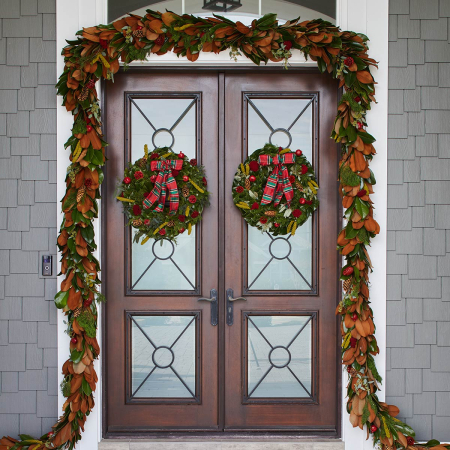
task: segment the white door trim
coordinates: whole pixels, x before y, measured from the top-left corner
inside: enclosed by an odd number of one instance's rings
[[[369,124],[368,131],[375,136],[377,153],[371,166],[377,178],[373,199],[376,206],[375,217],[381,228],[381,233],[374,239],[371,249],[371,258],[374,265],[374,271],[371,276],[371,302],[377,327],[376,335],[381,354],[376,359],[379,373],[385,380],[386,366],[386,280],[387,194],[387,137],[388,101],[388,0],[337,0],[337,24],[344,30],[350,30],[367,34],[370,38],[370,56],[380,62],[380,68],[372,71],[377,82],[376,89],[377,102],[368,113],[367,118]],[[66,44],[65,39],[72,39],[80,28],[107,22],[107,0],[56,0],[57,10],[57,61],[56,68],[58,77],[64,68],[63,58],[60,54],[61,50]],[[65,176],[68,163],[68,154],[64,146],[73,124],[71,113],[67,112],[63,106],[57,107],[57,185],[58,199],[65,195]],[[80,450],[97,450],[102,434],[101,412],[102,408],[102,368],[100,359],[95,365],[99,380],[95,396],[96,406],[86,422],[86,428],[82,441],[76,446]],[[240,58],[238,62],[230,61],[227,51],[217,55],[203,53],[195,64],[171,54],[150,58],[150,62],[137,64],[150,66],[167,65],[222,65],[231,66],[254,65],[244,58]],[[373,449],[372,440],[365,441],[365,433],[358,428],[353,429],[349,422],[346,410],[346,395],[347,373],[342,374],[342,437],[348,450],[357,448],[366,450]],[[62,367],[69,355],[68,337],[65,333],[64,315],[58,310],[58,367]],[[316,63],[305,62],[298,51],[290,61],[294,66],[308,66]],[[101,216],[94,224],[99,252],[101,252]],[[57,229],[62,221],[61,205],[57,202]],[[58,405],[60,412],[65,399],[59,392]],[[380,400],[384,400],[386,384],[379,394]],[[100,332],[98,338],[101,349],[103,345]],[[63,381],[61,372],[58,381]],[[59,276],[58,283],[63,280]]]

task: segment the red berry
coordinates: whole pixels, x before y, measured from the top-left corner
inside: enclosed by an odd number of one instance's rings
[[[86,85],[89,89],[94,89],[95,85],[95,81],[96,80],[92,79],[91,80],[90,79]]]
[[[359,103],[361,100],[362,99],[358,96],[354,98],[354,101]]]
[[[352,369],[352,366],[350,365],[348,366],[347,367],[347,372],[350,373],[351,373]]]
[[[187,182],[188,180],[189,182],[189,178],[186,174],[184,177],[183,175],[183,181]]]
[[[159,46],[162,46],[164,43],[165,39],[163,35],[159,35],[157,39],[155,40],[155,44]]]
[[[301,156],[302,154],[302,150],[298,149],[297,149],[295,153],[296,153],[297,156]]]
[[[106,49],[108,46],[108,41],[106,40],[101,39],[99,40],[100,46],[104,49]]]
[[[306,199],[304,198],[300,198],[299,203],[302,204],[302,205],[306,203]]]
[[[258,162],[254,160],[249,163],[249,167],[251,171],[255,172],[259,170],[259,164]]]
[[[92,184],[92,179],[89,178],[85,180],[84,185],[88,188],[90,188]]]
[[[347,66],[352,66],[354,62],[354,59],[352,57],[348,57],[344,60],[344,64]]]
[[[151,159],[153,160],[159,158],[159,154],[155,152],[156,153],[152,153],[150,156]]]
[[[88,125],[87,127],[87,131],[88,133],[92,131],[93,127],[92,129],[92,126]]]
[[[357,319],[358,321],[358,315],[355,311],[352,316],[352,320],[356,322]]]
[[[301,216],[302,215],[302,211],[298,209],[295,209],[292,214],[293,216],[293,217],[297,218]]]
[[[357,339],[353,337],[351,337],[350,342],[350,344],[351,348],[355,348],[357,343]]]
[[[150,182],[155,183],[155,182],[157,178],[157,177],[156,175],[152,175],[150,178]]]
[[[174,177],[178,176],[179,172],[179,170],[174,169],[172,170],[172,174]]]
[[[237,186],[235,189],[237,193],[242,193],[244,190],[245,189],[241,186]]]
[[[261,217],[259,221],[261,224],[266,224],[268,220],[266,217]]]
[[[159,233],[160,235],[164,236],[166,234],[166,230],[164,228],[160,230]]]
[[[251,182],[255,182],[256,181],[256,177],[253,175],[252,174],[249,178],[250,183]]]
[[[85,121],[87,125],[91,123],[91,121],[89,117],[87,117]]]
[[[277,228],[281,225],[280,224],[275,222],[274,225],[275,228]]]
[[[207,186],[207,181],[205,177],[203,177],[202,180],[203,185],[206,186]]]
[[[358,197],[362,197],[366,195],[367,194],[365,189],[363,189],[359,191],[358,190],[357,195]]]
[[[178,155],[179,160],[180,159],[184,159],[185,156],[184,153],[180,152]]]
[[[144,222],[144,223],[147,227],[150,223],[150,220],[149,219],[145,219]]]
[[[259,203],[255,202],[254,202],[251,207],[252,211],[253,210],[259,209]]]
[[[302,174],[306,174],[308,171],[308,167],[306,165],[302,165],[302,171],[301,169]]]
[[[137,30],[142,30],[143,28],[143,27],[139,25],[138,27],[137,25]]]
[[[195,218],[198,217],[199,213],[198,211],[193,211],[191,214],[191,218]]]
[[[87,308],[91,305],[92,301],[93,300],[88,299],[84,301],[83,304],[85,308]]]
[[[348,276],[352,274],[354,271],[353,267],[350,266],[343,269],[343,274],[344,276]]]
[[[297,178],[293,175],[290,175],[289,178],[289,180],[291,184],[295,183],[296,179]]]
[[[370,430],[373,434],[374,433],[379,429],[374,425],[371,425]]]
[[[357,127],[360,131],[363,127],[363,126],[362,122],[357,122]]]
[[[407,438],[407,443],[410,447],[411,446],[415,444],[415,441],[413,437],[409,436]]]
[[[185,229],[186,228],[180,228],[179,233],[180,234],[184,233]]]
[[[278,147],[278,152],[280,152],[284,149],[281,147],[282,146]]]
[[[306,204],[310,205],[314,202],[312,200],[308,200],[307,199]]]
[[[188,197],[188,201],[192,204],[195,204],[197,201],[197,197],[195,195],[191,195]]]
[[[292,47],[293,45],[291,41],[284,41],[283,44],[285,48],[285,49],[289,51]]]
[[[198,164],[196,159],[192,159],[191,158],[190,163],[192,166],[197,166],[197,164]]]
[[[181,213],[178,217],[178,220],[181,222],[185,222],[186,218],[186,216],[182,214]]]
[[[128,185],[129,184],[131,183],[131,178],[129,177],[125,177],[123,180],[124,184]]]
[[[71,343],[75,345],[78,341],[76,337],[72,337],[71,342]]]
[[[55,434],[53,433],[55,432],[51,431],[48,433],[47,434],[48,437],[51,437]]]

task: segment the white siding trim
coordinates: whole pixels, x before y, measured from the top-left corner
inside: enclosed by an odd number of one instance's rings
[[[376,89],[377,102],[368,114],[369,132],[375,136],[377,153],[371,166],[377,178],[374,199],[376,210],[375,217],[381,227],[381,234],[374,240],[370,254],[375,269],[371,277],[371,301],[377,327],[376,337],[380,348],[380,354],[376,359],[380,374],[385,380],[386,366],[386,262],[387,210],[387,145],[388,67],[388,0],[337,0],[337,24],[344,30],[350,30],[365,33],[370,37],[370,56],[380,62],[380,68],[373,71],[377,82]],[[65,39],[71,39],[80,28],[107,22],[107,0],[57,0],[57,76],[62,73],[64,66],[60,51],[66,44]],[[63,198],[65,191],[64,179],[68,162],[68,154],[64,147],[72,126],[72,116],[63,106],[57,106],[57,145],[58,149],[57,170],[57,185],[58,199]],[[95,364],[99,380],[95,396],[96,406],[86,422],[86,430],[78,447],[81,450],[96,450],[101,439],[101,425],[102,387],[101,360]],[[365,432],[351,427],[345,408],[347,375],[344,371],[342,381],[342,437],[348,450],[358,448],[369,450],[373,448],[371,439],[365,442]],[[58,369],[68,358],[68,338],[64,331],[64,315],[58,311]],[[217,55],[203,53],[195,65],[236,65],[235,61],[230,61],[227,51]],[[135,63],[151,66],[162,65],[181,65],[193,63],[172,54],[159,57],[154,57],[147,63]],[[311,65],[310,61],[305,63],[298,53],[292,58],[291,63],[297,66]],[[100,229],[101,217],[95,223],[96,240],[100,250]],[[58,230],[63,217],[59,203],[57,203],[57,224]],[[239,66],[254,65],[243,58],[238,61]],[[58,402],[60,410],[64,402],[64,397],[59,393]],[[386,390],[385,384],[379,396],[382,401]],[[58,277],[58,287],[63,278]],[[100,333],[99,344],[103,348]],[[59,382],[63,379],[59,373]]]

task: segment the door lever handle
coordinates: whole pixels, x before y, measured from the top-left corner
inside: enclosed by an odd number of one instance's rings
[[[218,301],[217,290],[213,288],[210,292],[211,298],[205,298],[203,297],[198,299],[198,301],[206,301],[210,303],[211,315],[211,325],[213,326],[217,326],[218,324]]]
[[[246,301],[246,298],[242,297],[233,298],[233,294],[234,296],[233,289],[228,288],[226,292],[226,319],[227,325],[232,326],[234,322],[233,306],[233,302],[238,301]]]

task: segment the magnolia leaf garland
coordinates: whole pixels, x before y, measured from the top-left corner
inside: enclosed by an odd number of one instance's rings
[[[62,415],[51,431],[38,439],[22,434],[19,440],[4,438],[0,440],[0,450],[27,448],[74,448],[81,435],[86,419],[94,405],[93,395],[97,380],[93,365],[100,351],[96,338],[92,336],[92,327],[97,328],[97,312],[94,300],[104,300],[99,291],[99,265],[93,254],[96,248],[92,223],[96,216],[106,144],[102,138],[101,113],[95,84],[99,79],[112,80],[119,69],[119,59],[126,65],[133,61],[144,60],[152,54],[161,55],[171,51],[192,61],[196,60],[201,52],[229,51],[231,59],[243,54],[256,64],[271,61],[284,61],[285,66],[294,50],[301,51],[305,57],[317,62],[320,73],[328,72],[344,90],[331,136],[341,144],[342,155],[339,172],[340,192],[348,223],[339,236],[338,247],[345,259],[342,275],[347,291],[336,311],[342,316],[343,360],[349,374],[347,408],[352,426],[364,428],[384,450],[396,448],[448,448],[435,441],[415,446],[413,430],[395,418],[399,409],[379,401],[377,394],[381,380],[377,372],[373,356],[378,353],[373,316],[369,300],[369,273],[372,269],[367,247],[380,228],[373,217],[373,205],[370,197],[375,178],[368,166],[375,153],[374,138],[366,132],[366,114],[375,98],[375,82],[370,72],[370,66],[376,66],[376,61],[368,56],[368,38],[363,34],[341,30],[336,26],[321,19],[300,22],[299,18],[279,26],[275,14],[268,14],[252,22],[250,26],[218,16],[207,18],[148,10],[145,17],[130,15],[111,24],[94,26],[79,31],[63,50],[65,66],[57,84],[58,94],[63,97],[63,105],[73,114],[74,126],[66,147],[70,152],[70,161],[66,178],[67,190],[62,202],[64,215],[58,242],[61,253],[61,271],[65,276],[54,302],[66,312],[67,330],[71,340],[70,357],[63,366],[63,393],[67,397]],[[82,324],[89,323],[89,333],[77,319],[83,313]]]
[[[146,145],[144,156],[125,169],[123,179],[117,186],[117,199],[123,203],[123,208],[128,220],[128,224],[137,230],[133,239],[143,245],[150,239],[161,239],[174,240],[186,231],[190,235],[192,229],[202,218],[203,209],[209,204],[209,193],[206,189],[207,183],[204,167],[198,166],[196,158],[190,160],[182,153],[176,154],[166,147],[156,149],[149,154]],[[169,167],[175,185],[172,185],[168,171],[164,195],[161,184],[164,174],[165,167]],[[171,187],[176,191],[171,194]],[[167,204],[160,208],[162,202]]]
[[[250,226],[256,227],[264,232],[271,232],[274,236],[290,234],[294,235],[298,227],[304,224],[318,206],[319,202],[317,196],[318,185],[316,181],[313,168],[301,151],[292,152],[288,149],[284,149],[267,143],[263,148],[253,152],[245,162],[240,164],[234,177],[232,192],[234,203],[241,212],[243,217]],[[282,183],[286,192],[280,191],[277,198],[277,185],[273,186],[275,178]],[[271,199],[265,199],[267,190],[269,190]],[[284,179],[282,170],[286,171]],[[276,170],[278,175],[273,175]]]

